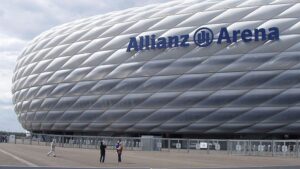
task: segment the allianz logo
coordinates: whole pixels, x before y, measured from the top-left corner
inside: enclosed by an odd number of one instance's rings
[[[130,39],[127,48],[127,52],[135,51],[136,52],[146,50],[163,49],[177,47],[189,47],[191,42],[200,47],[207,47],[211,45],[214,41],[218,44],[226,43],[228,44],[236,42],[240,40],[247,43],[254,41],[254,42],[261,41],[265,41],[269,40],[274,41],[279,40],[279,28],[275,27],[267,28],[257,28],[253,30],[249,29],[239,30],[233,30],[229,33],[228,29],[226,27],[222,27],[219,32],[219,34],[217,38],[214,37],[214,32],[210,29],[206,27],[201,27],[195,31],[192,42],[189,41],[190,37],[189,34],[178,35],[165,37],[156,37],[156,35],[148,35],[136,37],[130,37]]]

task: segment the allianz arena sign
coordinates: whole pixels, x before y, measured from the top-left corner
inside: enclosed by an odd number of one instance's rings
[[[148,35],[137,37],[131,37],[126,51],[129,52],[134,51],[138,52],[144,50],[163,49],[177,47],[186,47],[190,46],[190,41],[189,43],[190,35],[188,34],[179,35],[164,37],[157,37],[153,34],[154,35]],[[233,30],[230,33],[226,27],[222,27],[219,32],[218,36],[216,39],[216,44],[228,43],[228,44],[237,42],[240,38],[243,42],[247,43],[253,41],[263,41],[270,40],[272,41],[279,40],[279,27],[272,27],[267,29],[263,28],[257,28],[253,30],[248,29],[240,30]],[[206,47],[210,45],[215,39],[214,32],[210,29],[206,27],[201,27],[194,32],[193,38],[193,42],[198,46],[202,47]]]

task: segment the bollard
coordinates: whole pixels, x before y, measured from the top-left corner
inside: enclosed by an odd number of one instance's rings
[[[210,149],[209,140],[206,140],[207,144],[207,154],[210,154]]]
[[[62,145],[60,146],[64,147],[65,139],[63,135],[61,138],[61,143]]]
[[[170,138],[169,140],[168,138],[168,150],[170,153],[171,142]]]
[[[296,157],[299,158],[299,140],[297,140],[296,143],[296,149],[297,153],[296,151]]]
[[[252,151],[251,146],[251,142],[252,141],[248,140],[248,153],[246,154],[251,155],[251,149]]]
[[[190,139],[188,139],[187,142],[187,151],[189,154],[190,150]]]

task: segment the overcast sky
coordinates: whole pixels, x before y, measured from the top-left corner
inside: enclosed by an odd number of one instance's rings
[[[130,8],[132,7],[168,1],[166,0],[1,0],[0,9],[0,55],[1,59],[0,66],[0,131],[24,131],[18,121],[13,109],[11,89],[11,80],[17,57],[28,42],[36,36],[54,26],[62,24],[66,22],[90,16],[107,13],[107,12]]]

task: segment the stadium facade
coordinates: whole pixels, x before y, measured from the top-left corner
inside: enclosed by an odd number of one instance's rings
[[[263,134],[280,135],[285,134],[300,135],[300,1],[272,0],[226,0],[222,1],[208,0],[180,0],[161,4],[157,4],[114,12],[79,20],[55,27],[43,33],[31,41],[18,58],[13,78],[13,103],[20,122],[24,128],[32,132],[49,133],[79,133],[148,134],[191,135],[195,136],[212,134],[221,135],[240,135]]]

